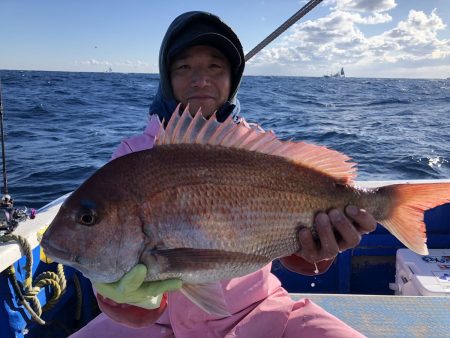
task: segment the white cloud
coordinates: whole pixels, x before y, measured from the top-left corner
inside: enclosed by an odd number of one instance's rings
[[[375,13],[384,12],[392,9],[397,6],[395,0],[330,0],[326,3],[328,3],[332,6],[336,6],[331,8],[334,9],[345,11],[370,12]]]
[[[77,62],[78,64],[89,67],[96,68],[102,68],[98,66],[118,68],[122,71],[133,70],[140,70],[147,71],[152,66],[148,63],[144,62],[140,60],[127,60],[119,61],[111,62],[113,61],[103,60],[90,59],[83,61]]]
[[[407,60],[415,60],[438,59],[444,58],[450,55],[450,40],[444,39],[440,40],[437,35],[438,31],[446,27],[434,9],[428,17],[424,12],[418,11],[410,10],[408,17],[405,21],[400,21],[396,27],[379,35],[368,39],[369,43],[369,54],[375,60],[391,62],[395,62]]]
[[[392,20],[392,18],[389,14],[385,13],[375,13],[371,16],[363,17],[356,13],[354,14],[353,15],[353,22],[355,23],[371,25],[379,24],[388,22]]]
[[[126,61],[117,62],[116,65],[120,66],[124,66],[132,68],[148,68],[150,65],[148,63],[138,60],[124,60]]]
[[[79,62],[81,65],[94,66],[101,65],[110,66],[113,64],[110,62],[105,60],[101,60],[91,59],[89,60],[87,60]]]
[[[354,24],[352,18],[352,14],[346,12],[334,11],[329,16],[313,21],[308,21],[293,28],[290,34],[285,37],[279,47],[270,48],[261,52],[259,56],[255,58],[254,62],[256,65],[260,63],[278,63],[290,65],[292,61],[311,61],[315,63],[319,63],[328,62],[338,56],[343,57],[347,54],[349,50],[355,50],[364,43],[365,38],[361,31]]]
[[[435,8],[430,15],[431,16],[427,16],[424,12],[420,11],[411,10],[406,21],[400,21],[396,28],[389,32],[389,36],[393,38],[402,38],[407,36],[412,37],[424,41],[431,38],[431,39],[436,40],[436,32],[443,29],[447,26],[442,22],[442,20],[436,13]]]
[[[364,76],[363,69],[375,69],[384,68],[387,72],[395,66],[403,70],[401,74],[408,74],[412,77],[424,77],[425,62],[432,61],[429,69],[448,69],[447,73],[441,73],[441,76],[448,76],[450,69],[450,39],[439,39],[438,33],[447,27],[434,9],[430,14],[411,9],[406,18],[397,22],[395,27],[373,36],[365,36],[357,25],[375,25],[388,22],[393,18],[386,12],[396,6],[395,0],[367,1],[333,0],[327,2],[334,6],[330,14],[325,17],[295,25],[279,43],[273,47],[265,49],[249,62],[248,73],[257,74],[271,70],[272,74],[295,75],[319,75],[345,67],[351,67],[355,76]],[[365,76],[378,76],[372,73]]]

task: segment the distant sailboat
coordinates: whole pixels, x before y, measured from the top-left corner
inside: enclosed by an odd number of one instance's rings
[[[111,67],[110,67],[104,72],[108,73],[112,73],[113,71]]]
[[[345,74],[344,69],[345,68],[341,67],[341,71],[333,74],[328,75],[324,75],[325,78],[338,77],[345,77]]]

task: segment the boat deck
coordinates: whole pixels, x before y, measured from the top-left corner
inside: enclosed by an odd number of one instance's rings
[[[434,297],[371,295],[313,294],[291,294],[292,299],[308,298],[349,325],[368,337],[427,337],[450,337],[450,297],[442,296]]]

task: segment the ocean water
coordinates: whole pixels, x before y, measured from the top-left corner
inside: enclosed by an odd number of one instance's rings
[[[246,76],[243,80],[240,91],[241,115],[251,122],[258,122],[264,129],[272,129],[283,139],[302,140],[323,145],[345,153],[358,163],[358,180],[425,179],[450,178],[450,80],[378,79],[346,78],[260,77]],[[122,138],[142,132],[148,118],[148,107],[158,87],[158,75],[144,74],[44,72],[34,71],[4,71],[0,72],[3,96],[8,186],[17,206],[24,205],[37,208],[74,189],[98,168],[107,162]]]

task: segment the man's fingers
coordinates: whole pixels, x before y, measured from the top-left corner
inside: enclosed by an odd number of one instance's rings
[[[318,254],[317,244],[316,243],[314,239],[310,230],[306,228],[299,230],[299,236],[300,248],[299,253],[303,258],[311,263],[312,263],[316,262],[315,258]]]
[[[306,260],[312,263],[334,258],[338,253],[357,246],[361,240],[361,235],[373,231],[376,227],[376,222],[372,215],[363,210],[353,206],[347,206],[346,213],[336,209],[332,209],[327,213],[322,212],[317,214],[314,220],[319,241],[315,240],[310,230],[305,228],[299,231],[299,240],[301,249],[297,253]]]
[[[317,257],[321,260],[334,258],[339,251],[339,247],[333,229],[331,222],[331,218],[327,214],[323,213],[319,213],[316,217],[316,229],[319,236],[320,242],[320,257]]]
[[[306,260],[312,263],[315,263],[323,260],[335,258],[339,250],[338,244],[336,240],[330,220],[327,214],[323,213],[319,213],[315,218],[315,225],[319,241],[315,240],[310,230],[311,229],[302,229],[299,233],[299,239],[301,247],[299,254]]]
[[[105,297],[109,298],[115,301],[115,302],[119,303],[123,302],[123,298],[122,295],[117,294],[116,287],[118,286],[114,283],[107,284],[105,283],[97,283],[99,284],[94,283],[93,285],[98,293]]]
[[[377,223],[374,217],[364,209],[361,209],[353,205],[350,205],[345,208],[346,215],[355,223],[356,223],[357,229],[361,234],[366,234],[371,232],[376,229]]]
[[[182,285],[182,281],[179,279],[169,279],[169,280],[150,282],[145,282],[142,287],[142,291],[148,296],[156,296],[164,293],[170,291],[174,291],[180,289]]]
[[[141,286],[145,279],[147,272],[146,266],[142,264],[138,264],[132,268],[129,272],[124,275],[120,281],[118,287],[118,291],[125,294],[137,290]]]
[[[332,209],[328,214],[330,218],[331,223],[338,233],[340,238],[338,239],[339,251],[343,251],[350,248],[354,247],[359,244],[361,239],[361,235],[358,231],[354,226],[342,212],[336,209]]]

